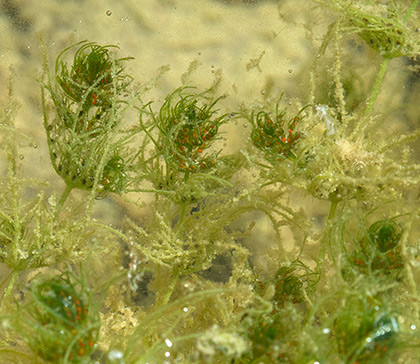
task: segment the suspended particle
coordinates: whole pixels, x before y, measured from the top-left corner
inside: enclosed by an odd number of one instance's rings
[[[111,16],[112,14],[113,13],[109,10],[107,10],[106,13],[107,16]]]

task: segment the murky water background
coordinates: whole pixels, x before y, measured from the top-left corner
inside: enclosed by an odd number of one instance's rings
[[[269,98],[275,98],[285,91],[290,97],[299,96],[299,89],[307,90],[307,86],[299,84],[299,71],[311,60],[310,42],[305,35],[304,24],[311,13],[303,11],[305,8],[293,1],[160,0],[107,0],[99,2],[95,0],[0,0],[0,102],[6,106],[9,79],[12,79],[14,100],[18,107],[15,120],[17,126],[34,139],[35,149],[23,142],[20,148],[25,176],[48,180],[53,190],[63,191],[65,185],[56,175],[50,163],[42,120],[40,85],[37,81],[41,78],[44,49],[47,55],[52,73],[56,56],[66,47],[83,40],[93,41],[101,45],[115,44],[119,46],[118,57],[135,57],[126,64],[127,72],[133,76],[136,87],[140,88],[158,76],[162,69],[166,70],[143,101],[153,101],[158,108],[166,95],[182,85],[192,85],[202,89],[210,87],[216,79],[221,78],[219,93],[229,96],[219,103],[224,112],[236,111],[242,104],[248,105]],[[240,137],[246,137],[249,131],[245,129]]]

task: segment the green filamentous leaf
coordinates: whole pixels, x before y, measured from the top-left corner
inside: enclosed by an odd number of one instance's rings
[[[373,49],[386,58],[394,58],[403,56],[407,50],[406,49],[406,37],[404,28],[398,21],[398,20],[391,16],[387,18],[365,13],[355,8],[351,8],[346,10],[350,25],[351,25],[359,36]]]
[[[375,222],[370,226],[365,235],[358,243],[357,247],[352,254],[351,259],[351,264],[357,273],[370,274],[377,276],[389,276],[398,278],[404,265],[399,246],[399,242],[403,232],[403,228],[394,219],[387,219]],[[346,273],[350,272],[345,272],[345,277],[351,277]]]
[[[125,177],[125,162],[119,144],[114,140],[122,119],[121,110],[122,103],[121,98],[131,81],[131,77],[124,73],[124,68],[122,62],[131,58],[123,58],[117,59],[111,51],[117,46],[100,46],[95,43],[80,42],[67,48],[57,56],[55,71],[55,79],[48,78],[49,82],[43,86],[44,118],[44,124],[47,134],[51,160],[57,174],[61,176],[69,187],[90,190],[95,187],[101,193],[123,191],[127,184]],[[55,110],[54,114],[50,116],[45,105],[46,99],[46,91],[50,94]],[[73,48],[77,48],[74,55],[73,62],[69,67],[63,59]]]
[[[132,59],[131,57],[116,59],[112,53],[110,53],[110,49],[119,47],[114,45],[102,46],[96,44],[92,42],[82,42],[67,48],[58,56],[55,67],[56,79],[61,88],[64,93],[65,97],[79,105],[83,103],[82,110],[86,111],[94,106],[104,109],[110,108],[113,102],[114,95],[120,95],[125,91],[131,80],[131,77],[125,74],[122,61]],[[77,50],[74,55],[73,64],[69,67],[62,59],[69,51],[80,44],[82,44]]]
[[[30,294],[30,302],[21,308],[22,312],[18,319],[24,321],[17,324],[23,331],[23,336],[33,351],[40,357],[50,363],[82,363],[92,351],[98,338],[100,322],[97,309],[94,305],[88,288],[84,282],[67,271],[60,276],[35,280],[31,285]]]
[[[378,6],[374,7],[370,7],[362,2],[357,3],[352,1],[342,0],[327,0],[326,2],[319,0],[318,1],[334,8],[342,13],[344,17],[343,26],[343,31],[356,33],[373,49],[385,58],[390,59],[413,54],[413,51],[419,47],[408,38],[408,30],[405,23],[407,19],[400,10],[389,7],[385,8],[386,14],[384,14],[384,7]]]
[[[296,130],[295,129],[301,119],[300,114],[303,109],[294,117],[290,120],[286,120],[286,111],[278,111],[278,106],[277,104],[274,117],[265,111],[261,111],[257,113],[252,112],[249,118],[252,124],[253,128],[251,135],[251,139],[254,145],[259,149],[265,152],[266,159],[270,161],[281,161],[288,158],[296,158],[295,154],[293,151],[297,142],[302,138],[302,133]]]
[[[359,295],[359,296],[349,297],[341,311],[334,320],[334,331],[340,356],[347,363],[363,363],[384,362],[391,354],[398,337],[399,330],[398,323],[398,316],[386,308],[386,307],[380,300],[370,297]]]
[[[165,102],[160,109],[158,120],[158,127],[161,132],[161,143],[164,151],[164,155],[166,162],[170,168],[176,169],[186,174],[202,171],[210,168],[215,165],[218,153],[214,152],[208,152],[207,150],[217,139],[218,129],[225,121],[225,115],[217,116],[217,111],[214,107],[221,97],[209,102],[204,95],[193,94],[185,92],[185,88],[181,88],[176,90],[166,98]]]

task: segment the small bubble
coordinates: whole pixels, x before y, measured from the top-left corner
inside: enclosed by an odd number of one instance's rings
[[[121,351],[117,350],[111,350],[108,354],[108,359],[112,360],[110,361],[115,361],[117,359],[122,359],[123,357],[123,353]]]
[[[172,347],[173,344],[172,343],[169,339],[165,339],[165,343],[168,347]]]
[[[19,159],[22,160],[25,158],[24,155],[20,154],[22,155],[19,155]]]
[[[170,352],[165,352],[165,357],[169,357],[171,355]]]
[[[416,325],[414,324],[413,324],[410,326],[411,330],[415,330],[416,329]]]
[[[330,329],[329,328],[325,328],[321,331],[325,334],[326,334],[330,333]]]
[[[185,313],[188,312],[188,308],[186,307],[184,307],[183,310]],[[412,326],[413,326],[413,325],[412,324]]]

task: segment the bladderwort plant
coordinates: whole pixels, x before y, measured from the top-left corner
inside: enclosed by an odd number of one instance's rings
[[[67,187],[59,204],[63,204],[70,191],[75,188],[90,190],[94,189],[101,193],[122,191],[125,187],[125,176],[123,159],[120,155],[120,146],[123,142],[124,137],[117,138],[118,125],[121,121],[120,109],[123,103],[123,95],[130,83],[130,77],[124,73],[123,62],[131,58],[116,59],[110,51],[114,46],[100,46],[94,43],[82,42],[65,49],[57,58],[55,66],[55,80],[47,74],[42,94],[44,115],[44,126],[47,133],[49,150],[52,163],[55,170],[64,180]],[[49,93],[54,105],[53,116],[47,111],[45,90]],[[74,54],[73,63],[69,66],[63,59],[74,47],[78,47]]]
[[[97,308],[94,304],[93,299],[84,281],[73,276],[67,269],[62,275],[35,280],[31,282],[29,302],[21,306],[19,310],[19,319],[16,325],[22,334],[23,338],[37,355],[47,362],[84,363],[96,345],[100,324]]]
[[[46,50],[40,82],[44,128],[55,182],[26,178],[20,153],[21,145],[34,147],[35,142],[15,126],[16,111],[11,76],[9,100],[0,114],[1,185],[0,202],[0,326],[0,363],[79,363],[136,364],[155,363],[306,364],[417,363],[420,357],[419,226],[418,190],[420,165],[414,149],[420,135],[418,120],[410,120],[411,128],[385,127],[408,118],[403,111],[395,112],[383,101],[404,91],[388,84],[389,64],[401,62],[393,71],[401,80],[406,58],[415,63],[420,52],[418,0],[395,2],[332,0],[316,0],[314,9],[322,12],[323,30],[308,22],[315,55],[311,65],[301,69],[309,88],[296,99],[285,93],[259,103],[244,101],[239,110],[229,110],[229,96],[220,91],[224,80],[217,78],[211,86],[181,84],[159,103],[149,99],[149,89],[158,85],[159,72],[154,80],[137,85],[130,75],[131,57],[122,57],[119,47],[85,41],[71,45],[58,54],[52,70]],[[111,224],[93,208],[109,201],[121,206],[121,215]],[[376,65],[376,74],[361,75],[372,82],[357,84],[359,69],[351,64],[356,56]],[[404,108],[417,112],[417,105],[405,104]],[[239,148],[230,148],[235,135]]]

